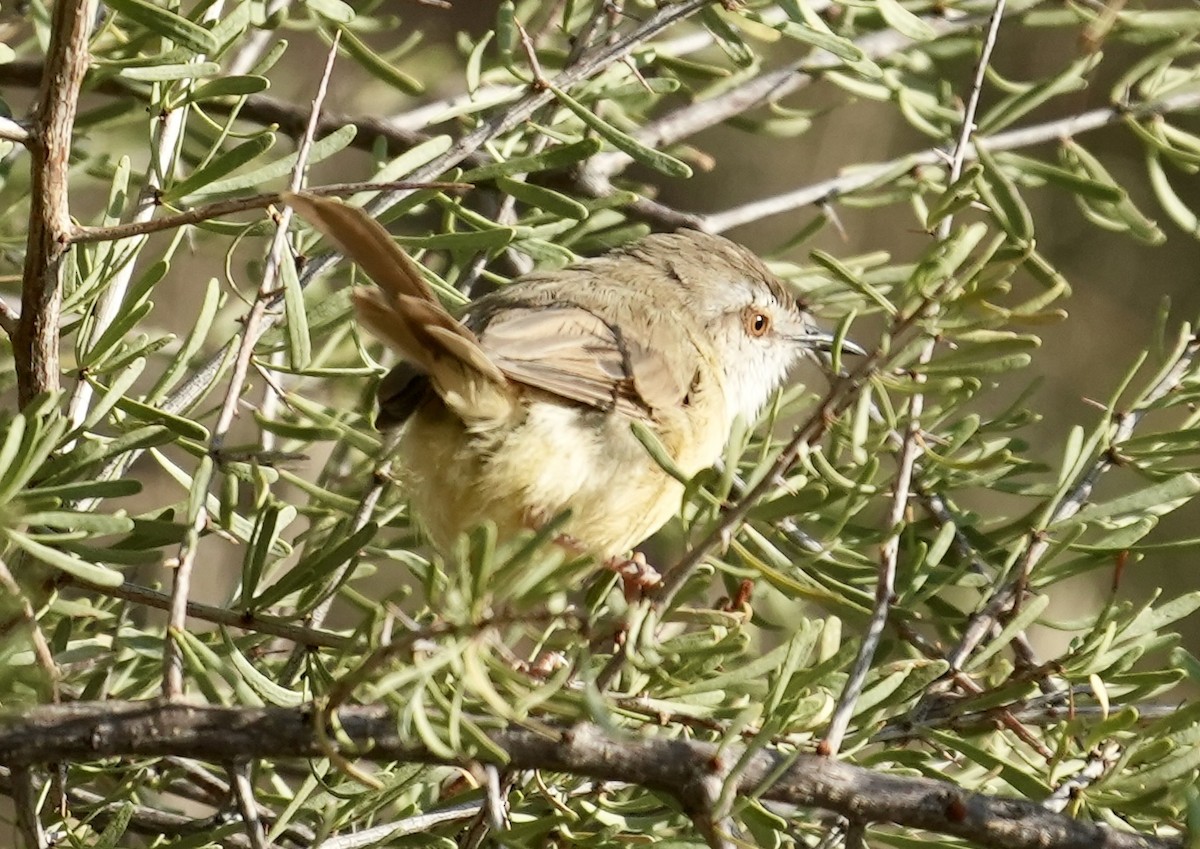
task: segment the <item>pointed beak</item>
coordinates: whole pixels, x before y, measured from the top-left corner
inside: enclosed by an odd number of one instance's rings
[[[827,352],[832,351],[837,341],[834,335],[820,330],[814,327],[808,327],[804,333],[788,336],[791,340],[811,351],[820,351]],[[862,356],[867,356],[867,351],[860,346],[848,339],[842,339],[841,344],[841,352]]]

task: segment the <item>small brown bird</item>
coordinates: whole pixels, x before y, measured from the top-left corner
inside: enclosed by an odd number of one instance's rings
[[[568,510],[560,541],[615,564],[680,510],[683,486],[656,462],[630,427],[637,420],[654,433],[678,469],[690,477],[720,458],[737,415],[751,422],[800,356],[831,348],[834,338],[818,329],[807,309],[750,251],[724,238],[689,230],[657,235],[562,270],[529,274],[471,304],[460,322],[441,305],[415,265],[379,224],[355,207],[309,195],[288,195],[287,202],[332,240],[374,280],[379,289],[358,289],[353,296],[360,321],[404,358],[379,384],[379,428],[404,427],[396,456],[416,515],[434,544],[446,553],[460,534],[488,519],[505,535],[536,527]]]

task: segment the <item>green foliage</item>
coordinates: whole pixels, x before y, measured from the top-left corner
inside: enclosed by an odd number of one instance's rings
[[[792,215],[770,263],[832,326],[875,353],[835,364],[859,376],[826,395],[821,376],[783,392],[760,423],[741,423],[721,465],[688,482],[688,500],[651,558],[666,573],[762,480],[771,483],[664,609],[626,600],[616,577],[551,546],[553,524],[527,540],[499,541],[483,527],[446,560],[422,546],[369,405],[386,354],[352,322],[348,286],[362,280],[294,219],[288,250],[271,249],[282,207],[205,220],[152,237],[91,235],[72,246],[64,285],[63,390],[0,417],[0,637],[0,705],[16,713],[46,700],[150,699],[162,693],[164,646],[175,645],[189,699],[246,707],[363,702],[390,707],[402,734],[446,764],[505,761],[487,732],[512,724],[537,729],[589,720],[611,730],[810,752],[827,736],[875,608],[882,551],[897,550],[887,627],[849,710],[839,758],[883,772],[948,779],[971,791],[1045,800],[1107,746],[1119,753],[1065,802],[1071,816],[1149,833],[1182,834],[1197,818],[1200,663],[1171,630],[1200,606],[1200,594],[1168,591],[1137,601],[1120,586],[1124,569],[1198,542],[1161,533],[1160,521],[1200,495],[1200,383],[1195,326],[1172,316],[1144,352],[1113,350],[1129,371],[1091,420],[1048,449],[1029,441],[1042,399],[1027,386],[1045,333],[1059,333],[1071,284],[1038,239],[1046,227],[1026,198],[1042,192],[1071,197],[1090,224],[1149,245],[1196,236],[1198,210],[1178,179],[1200,169],[1200,140],[1184,117],[1196,108],[1196,8],[1010,3],[1000,42],[1050,35],[1082,42],[1082,53],[1045,60],[1037,78],[1014,80],[989,67],[972,147],[960,175],[929,150],[852,170],[808,198],[687,216],[653,199],[712,163],[686,139],[721,121],[785,148],[857,102],[876,101],[917,136],[952,154],[989,4],[751,2],[732,4],[626,2],[626,18],[590,1],[503,3],[489,32],[400,42],[420,13],[436,33],[439,13],[414,4],[319,2],[178,4],[110,0],[96,30],[71,167],[73,215],[97,229],[285,188],[294,172],[376,182],[441,180],[473,187],[347,188],[349,201],[376,209],[450,306],[533,267],[550,268],[680,223],[725,229],[783,211]],[[293,846],[482,799],[456,767],[325,759],[253,766],[269,841]],[[693,844],[697,830],[666,793],[624,785],[599,791],[584,776],[517,773],[503,846]],[[66,766],[70,816],[55,822],[75,845],[119,846],[152,809],[175,809],[181,797],[219,808],[224,777],[179,760],[114,760]],[[744,797],[721,799],[744,839],[762,847],[813,845],[829,830],[825,816]],[[821,240],[840,208],[901,222],[925,241],[910,253],[850,255]],[[1140,171],[1114,170],[1075,123],[1078,92],[1110,81],[1113,124],[1136,148]],[[15,148],[0,161],[4,262],[18,279],[28,211],[28,157]],[[334,77],[366,88],[358,124],[334,101],[311,147],[301,145],[318,62],[337,37]],[[181,561],[189,568],[191,597],[244,617],[236,628],[200,607],[183,630],[166,628],[161,599],[128,587],[171,587]],[[1046,609],[1082,576],[1113,584],[1100,607],[1059,622]],[[37,60],[49,38],[49,3],[34,3],[10,43],[17,60]],[[171,846],[227,846],[243,827],[226,822],[201,833],[181,825]],[[479,805],[422,832],[420,845],[451,846]],[[871,845],[911,845],[913,835],[884,823],[870,826]],[[772,468],[794,432],[811,433],[781,476]],[[807,84],[823,86],[821,110],[783,100]],[[1033,628],[1061,632],[1063,649],[1030,650]],[[898,472],[905,439],[920,447],[910,487]],[[282,621],[307,628],[307,649],[262,624]],[[0,374],[13,373],[12,342],[4,342]],[[887,519],[898,490],[906,496],[895,527]],[[243,344],[250,370],[231,384]]]

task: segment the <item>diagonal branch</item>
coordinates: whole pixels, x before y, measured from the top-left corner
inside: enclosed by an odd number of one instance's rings
[[[747,756],[735,780],[738,794],[835,812],[858,822],[884,823],[963,838],[980,846],[1001,849],[1182,849],[1181,840],[1116,830],[1049,811],[1035,801],[968,792],[947,781],[875,771],[814,755],[765,750]],[[201,760],[313,758],[323,756],[323,743],[310,708],[233,708],[175,703],[113,701],[37,707],[0,725],[0,761],[16,768],[57,761],[92,761],[105,758],[182,756]],[[397,733],[398,719],[381,706],[345,708],[337,713],[337,738],[359,748],[357,756],[375,761],[462,765],[473,759],[493,762],[503,756],[509,769],[538,769],[635,784],[676,797],[687,811],[698,802],[697,793],[715,778],[720,779],[746,752],[739,746],[662,737],[624,735],[589,724],[539,730],[512,725],[487,733],[492,747],[468,756],[437,755]]]

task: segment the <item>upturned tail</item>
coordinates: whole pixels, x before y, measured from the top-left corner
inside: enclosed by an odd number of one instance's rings
[[[449,408],[471,427],[505,418],[511,411],[515,400],[508,379],[481,348],[475,335],[445,309],[421,274],[418,265],[395,244],[387,230],[357,207],[332,199],[286,192],[283,200],[325,236],[332,240],[376,283],[378,289],[356,288],[351,295],[359,321],[403,357],[418,374],[424,375]],[[388,400],[381,395],[381,405]]]

